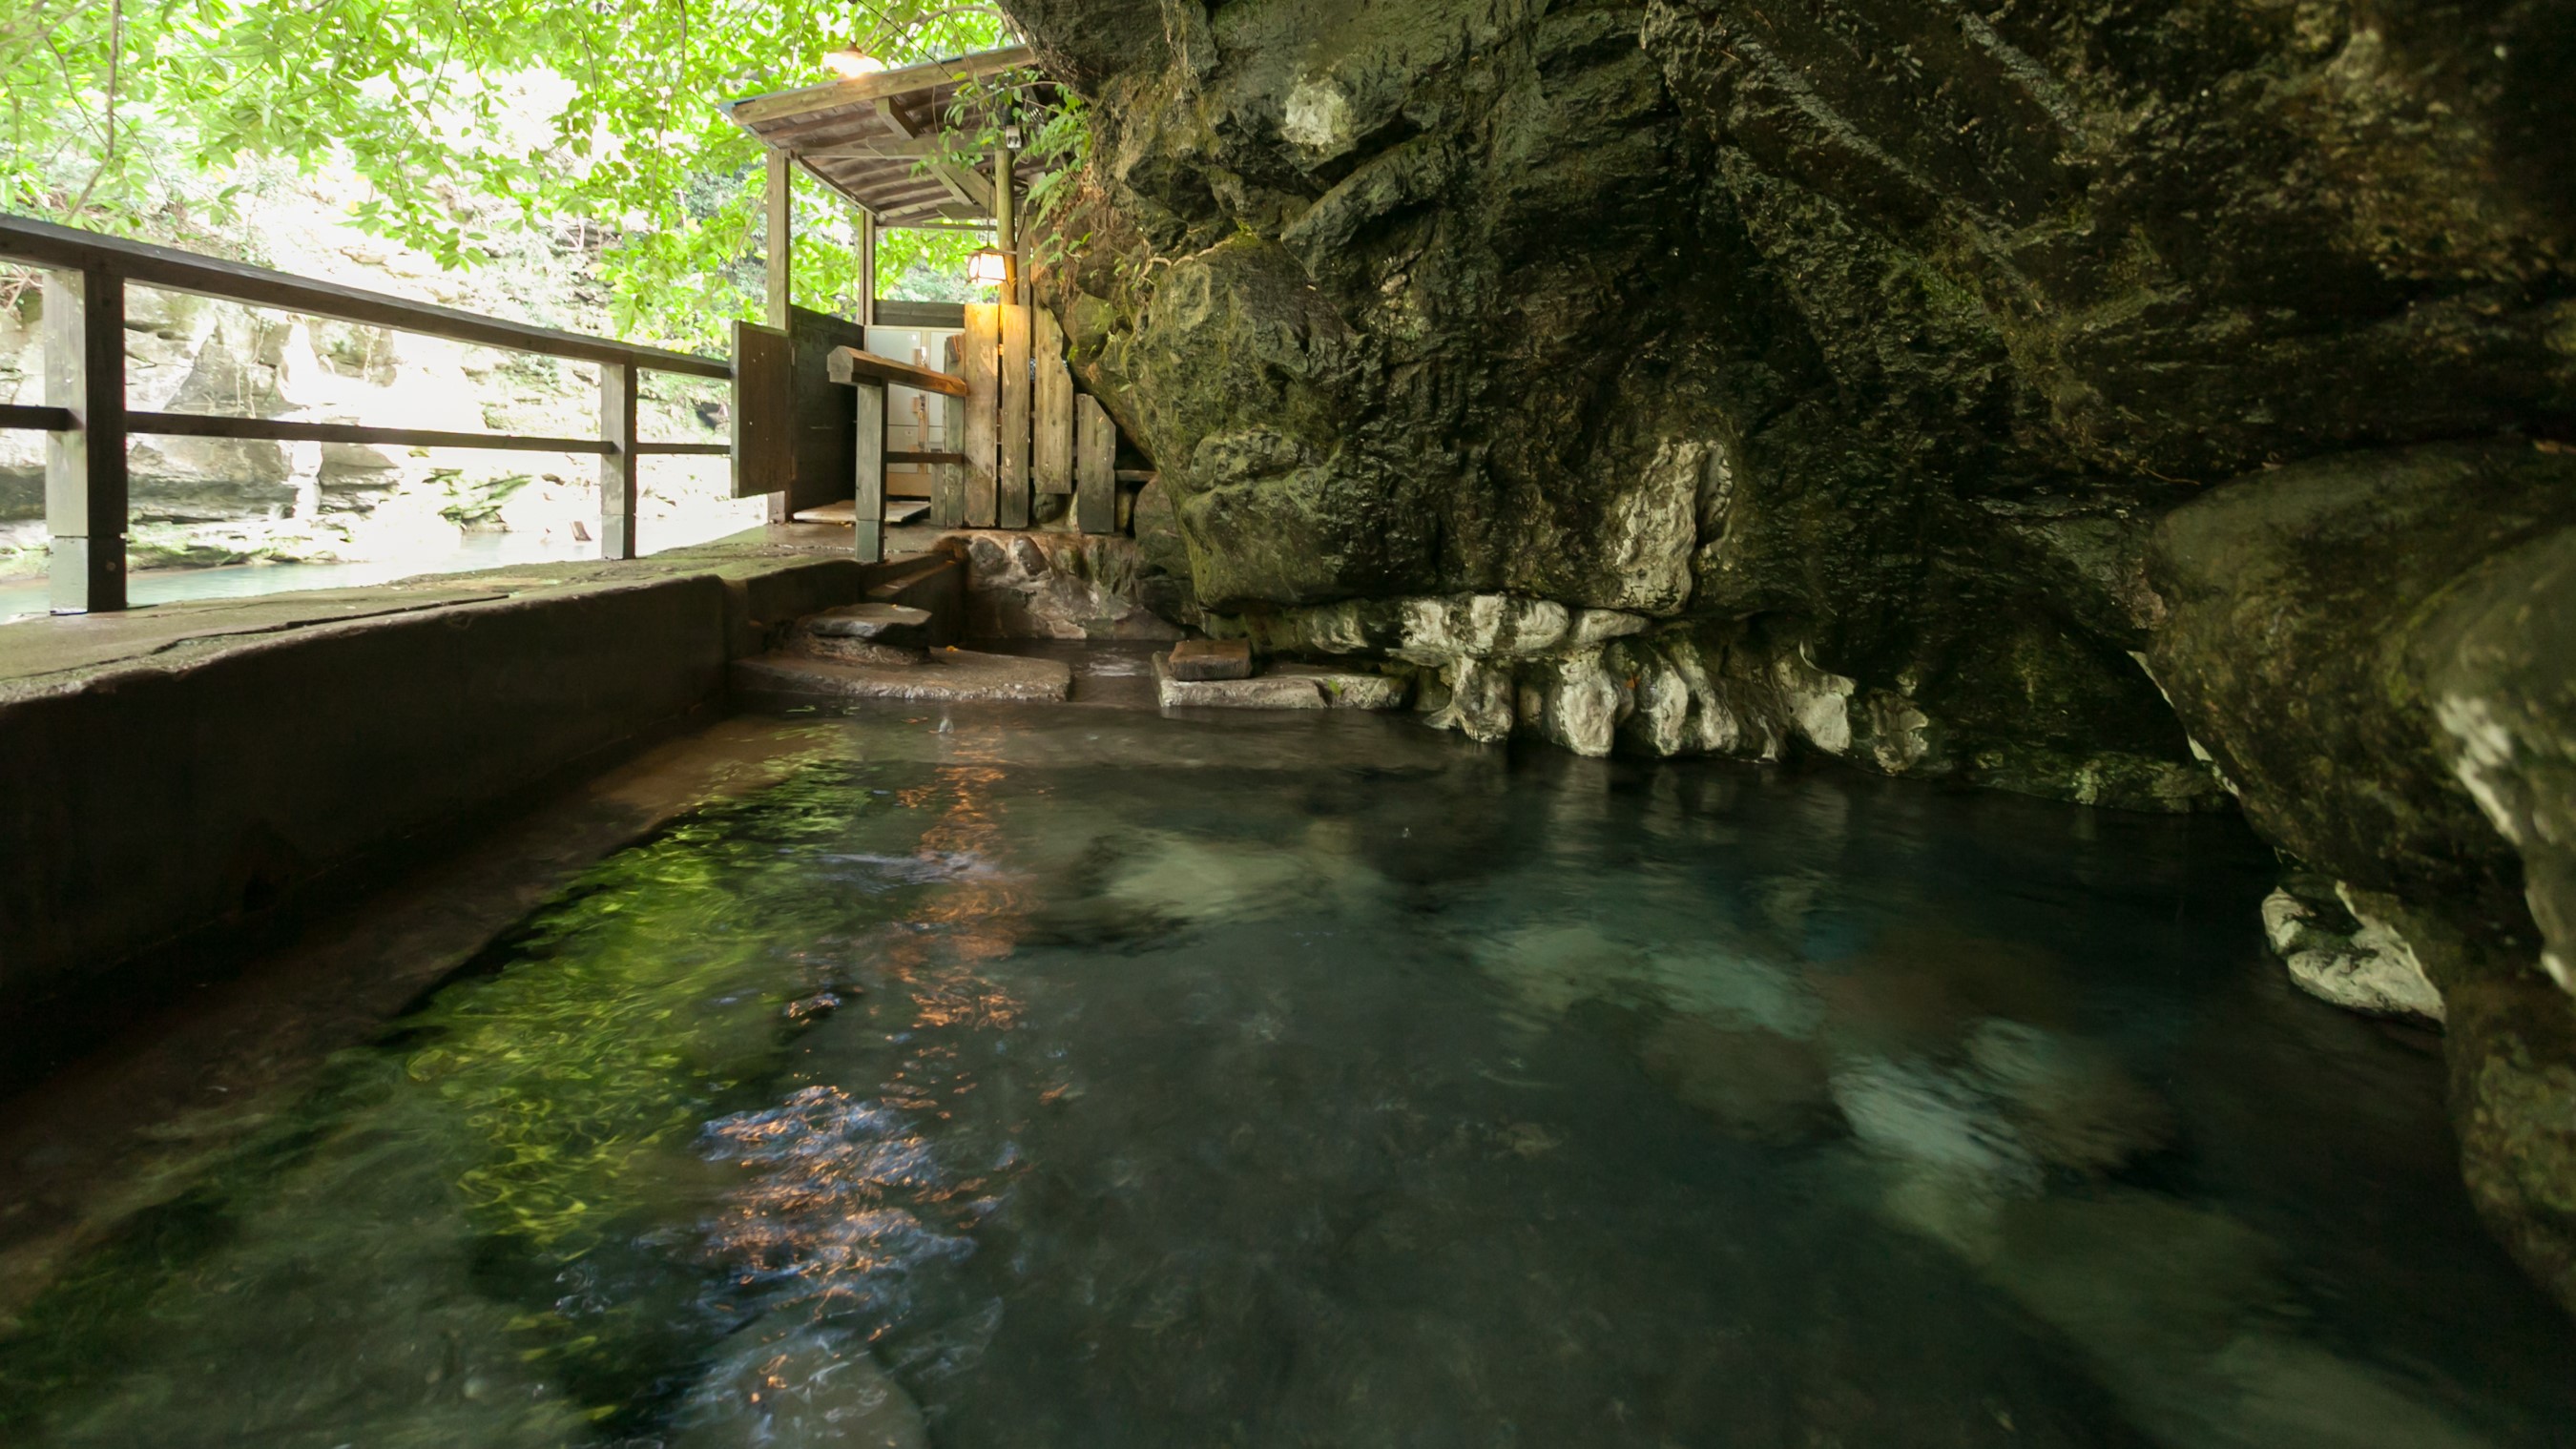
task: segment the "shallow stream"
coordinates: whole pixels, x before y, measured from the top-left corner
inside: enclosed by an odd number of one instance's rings
[[[236,1145],[194,1166],[55,1280],[0,1343],[0,1441],[12,1445],[1783,1445],[2541,1446],[2576,1442],[2576,1325],[2521,1278],[2473,1221],[2451,1161],[2435,1043],[2297,997],[2256,935],[2271,860],[2234,820],[2137,817],[1858,777],[1694,762],[1641,767],[1478,750],[1405,721],[1342,715],[1223,723],[1076,708],[781,723],[809,752],[784,783],[698,812],[607,861]]]

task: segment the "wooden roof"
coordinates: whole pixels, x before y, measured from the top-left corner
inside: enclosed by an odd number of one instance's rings
[[[814,177],[872,214],[883,227],[990,223],[994,217],[990,160],[972,167],[935,163],[926,170],[921,163],[943,150],[937,139],[963,82],[1035,63],[1029,46],[1013,46],[809,87],[720,103],[727,117],[771,148],[788,152]],[[1015,193],[1025,195],[1033,175],[1015,174]]]

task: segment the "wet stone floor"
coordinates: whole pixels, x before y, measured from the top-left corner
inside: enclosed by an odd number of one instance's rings
[[[2479,1231],[2453,1175],[2434,1043],[2297,997],[2261,952],[2255,913],[2272,865],[2235,821],[2147,818],[1816,771],[1687,762],[1646,767],[1479,750],[1404,721],[1338,714],[1215,722],[1067,708],[780,721],[803,755],[783,782],[703,809],[598,865],[373,1042],[351,1050],[63,1268],[0,1338],[0,1441],[15,1446],[846,1445],[2534,1446],[2576,1443],[2576,1323],[2539,1296]]]

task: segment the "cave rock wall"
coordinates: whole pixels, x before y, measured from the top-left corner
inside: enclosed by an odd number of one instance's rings
[[[2241,805],[2323,894],[2277,912],[2285,941],[2321,931],[2324,904],[2370,948],[2290,947],[2369,972],[2388,1009],[2446,1020],[2470,1186],[2524,1262],[2576,1303],[2576,696],[2576,456],[2576,10],[2545,0],[1980,0],[1377,0],[1008,0],[1047,65],[1092,102],[1091,162],[1053,226],[1070,247],[1039,285],[1064,322],[1078,373],[1160,470],[1138,507],[1140,570],[1173,615],[1292,656],[1366,655],[1416,666],[1429,719],[1484,739],[1531,735],[1584,752],[1836,753],[1864,767],[2141,809]]]

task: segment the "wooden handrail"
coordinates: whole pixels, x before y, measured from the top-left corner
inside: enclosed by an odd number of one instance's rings
[[[295,276],[263,268],[0,213],[0,259],[67,271],[97,270],[143,286],[213,297],[308,315],[577,360],[628,365],[647,370],[721,379],[733,376],[729,361],[492,318],[460,310]]]
[[[855,384],[861,381],[908,386],[924,391],[960,397],[967,396],[968,383],[963,377],[911,365],[846,346],[836,348],[829,354],[827,366],[830,381],[843,384]]]
[[[600,458],[601,554],[614,560],[635,558],[639,459],[649,455],[728,456],[731,444],[647,442],[638,437],[638,373],[652,371],[731,380],[732,362],[514,322],[0,213],[0,260],[32,265],[45,273],[46,406],[0,405],[0,427],[47,431],[46,514],[52,605],[57,613],[125,609],[129,494],[126,441],[133,434],[574,453]],[[597,364],[601,437],[569,438],[138,411],[127,407],[124,327],[128,284]]]
[[[70,409],[50,406],[10,404],[0,406],[0,428],[52,431],[68,430],[78,426],[77,418]]]
[[[603,439],[497,434],[163,412],[131,411],[125,416],[128,433],[251,440],[367,444],[384,444],[401,447],[474,448],[513,451],[544,451],[606,456],[617,450]]]

